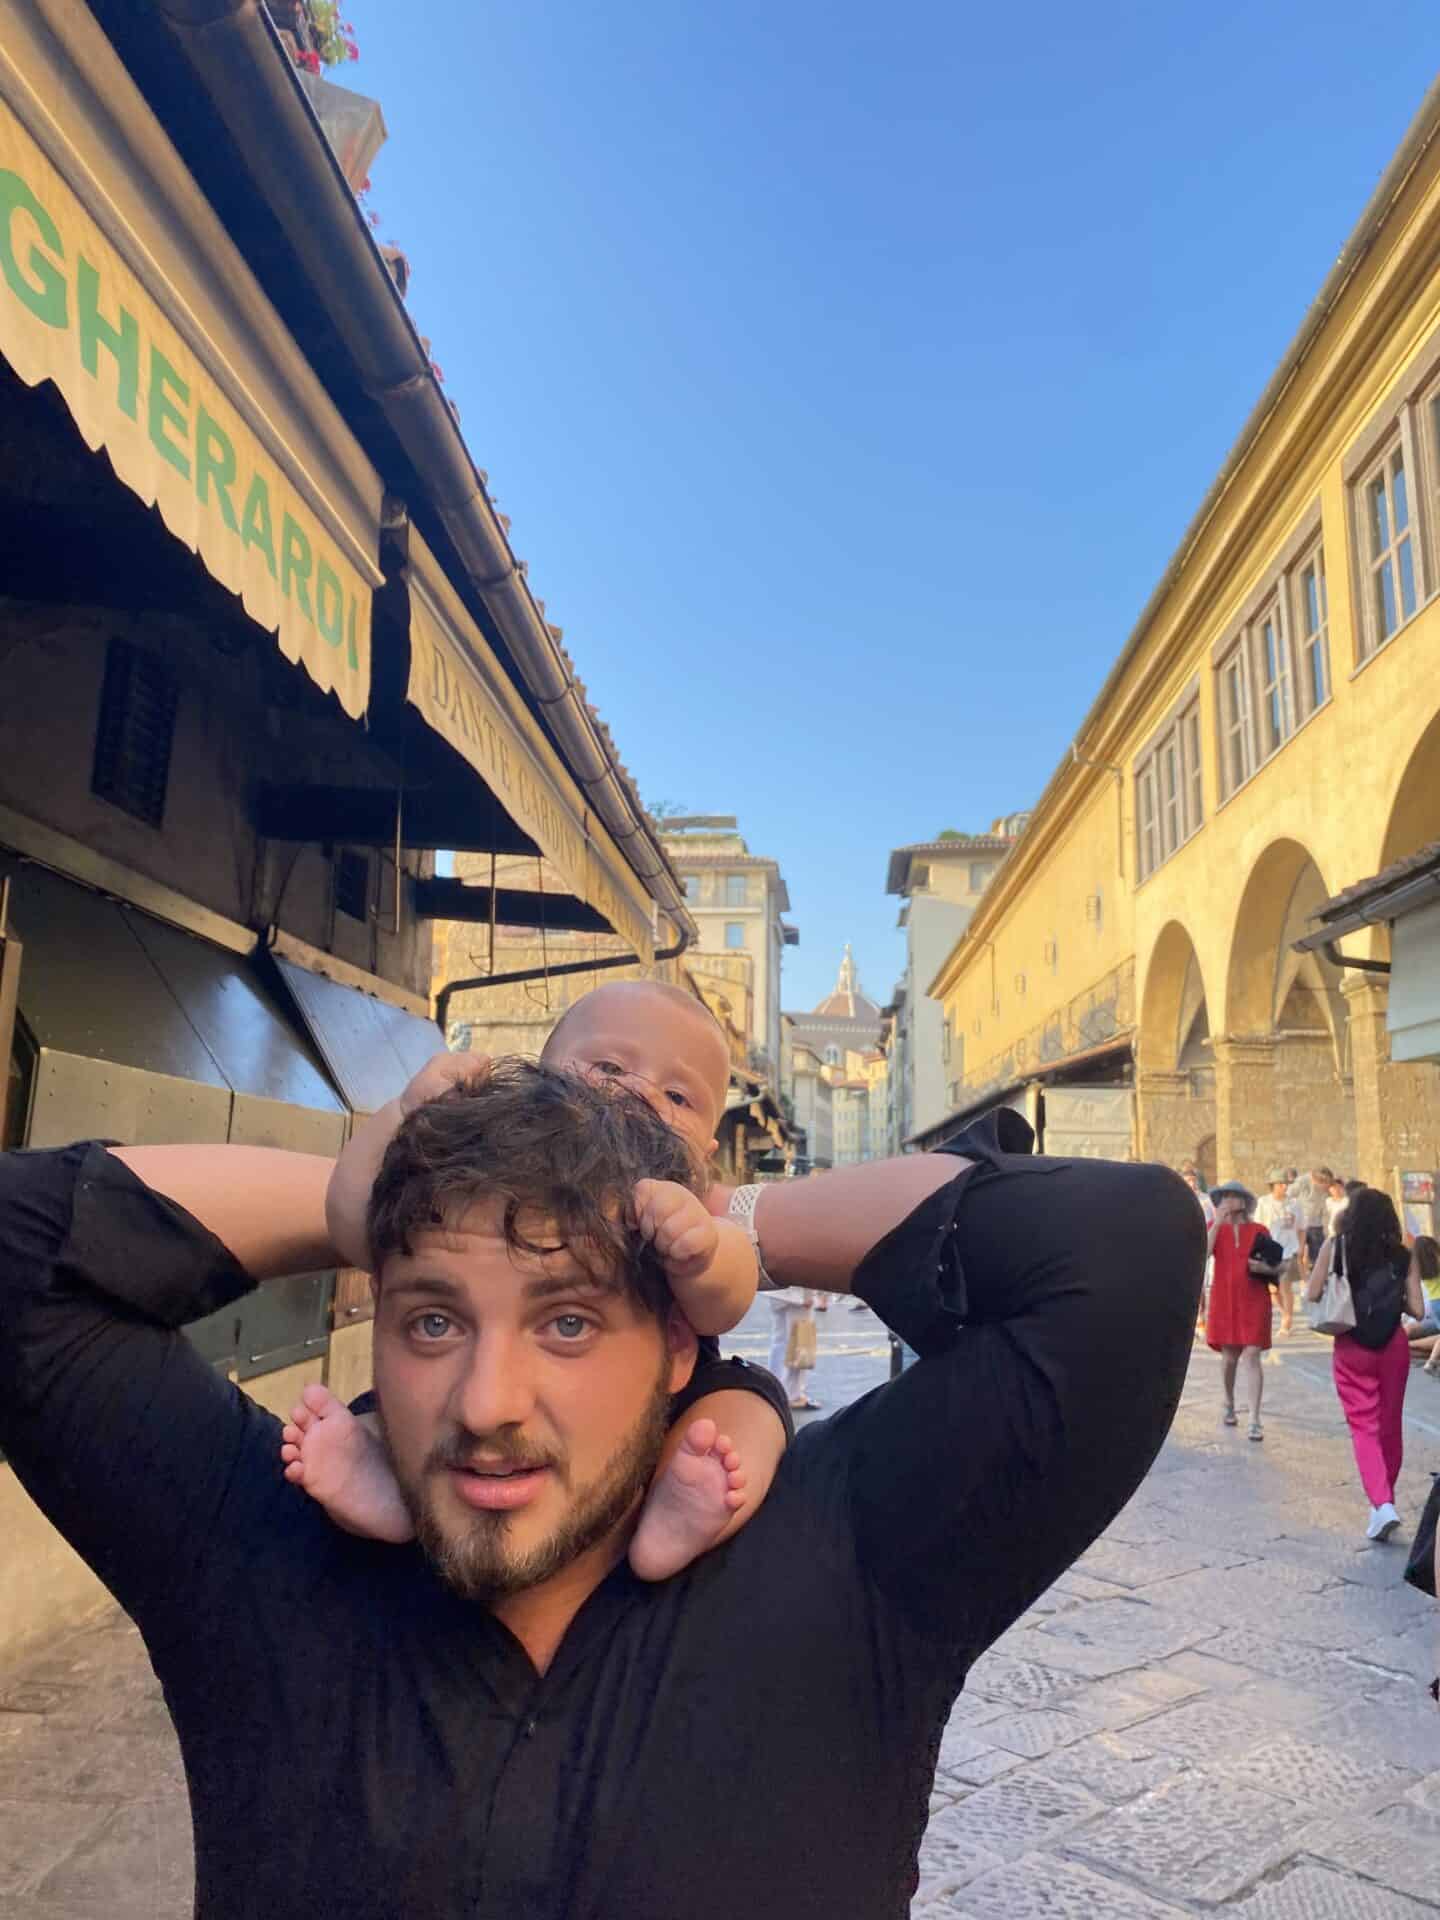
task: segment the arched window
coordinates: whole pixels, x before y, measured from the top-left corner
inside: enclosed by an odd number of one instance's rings
[[[833,1044],[825,1048],[825,1061],[827,1065],[836,1066],[840,1064],[841,1056],[839,1048]]]

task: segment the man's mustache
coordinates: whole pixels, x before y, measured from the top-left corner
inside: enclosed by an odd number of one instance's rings
[[[503,1467],[515,1470],[552,1469],[564,1475],[564,1461],[557,1455],[540,1451],[515,1436],[500,1434],[488,1437],[457,1433],[436,1443],[425,1461],[425,1471],[467,1470],[484,1471]]]

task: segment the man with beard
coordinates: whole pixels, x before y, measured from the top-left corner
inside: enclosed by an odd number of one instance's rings
[[[693,1367],[694,1336],[671,1306],[631,1209],[637,1184],[686,1178],[673,1133],[638,1099],[514,1063],[401,1119],[373,1185],[368,1232],[377,1263],[376,1381],[391,1460],[417,1523],[417,1542],[398,1547],[346,1535],[275,1472],[278,1424],[205,1366],[176,1330],[270,1276],[326,1265],[354,1228],[324,1215],[331,1164],[252,1148],[77,1148],[0,1157],[0,1439],[27,1487],[139,1622],[181,1738],[193,1806],[199,1916],[345,1915],[346,1920],[727,1920],[809,1913],[898,1920],[908,1909],[938,1738],[970,1664],[1108,1523],[1147,1469],[1174,1412],[1188,1354],[1204,1244],[1192,1196],[1163,1169],[1029,1159],[1029,1130],[1012,1115],[972,1129],[950,1152],[858,1167],[740,1197],[773,1284],[844,1286],[869,1302],[921,1356],[903,1377],[800,1435],[748,1528],[668,1581],[638,1581],[623,1556],[672,1403]],[[817,1781],[835,1821],[812,1820]]]

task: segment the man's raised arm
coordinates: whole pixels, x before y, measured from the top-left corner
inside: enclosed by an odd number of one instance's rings
[[[147,1187],[185,1210],[222,1243],[241,1267],[257,1281],[320,1270],[338,1264],[326,1217],[326,1195],[336,1163],[330,1158],[268,1148],[215,1145],[112,1147],[109,1152],[131,1170]]]
[[[849,1286],[921,1355],[901,1378],[822,1424],[814,1443],[846,1452],[854,1523],[863,1562],[915,1627],[949,1644],[963,1666],[1010,1624],[1104,1529],[1147,1472],[1173,1418],[1190,1353],[1206,1245],[1202,1217],[1192,1192],[1163,1167],[1032,1158],[1028,1126],[1002,1111],[959,1137],[956,1156],[928,1155],[829,1173],[820,1179],[766,1188],[756,1215],[762,1258],[777,1283]]]

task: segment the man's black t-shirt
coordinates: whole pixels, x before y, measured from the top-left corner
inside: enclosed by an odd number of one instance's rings
[[[195,1821],[198,1915],[363,1920],[793,1920],[797,1914],[897,1920],[907,1912],[939,1735],[970,1663],[1108,1523],[1144,1474],[1172,1418],[1189,1352],[1204,1247],[1199,1209],[1176,1177],[1150,1167],[1048,1161],[1003,1151],[993,1124],[954,1143],[982,1162],[933,1195],[870,1254],[852,1284],[922,1356],[902,1377],[799,1435],[751,1525],[673,1580],[645,1585],[622,1565],[593,1593],[542,1677],[503,1625],[441,1586],[419,1551],[353,1539],[280,1476],[277,1421],[207,1367],[176,1328],[242,1294],[252,1283],[215,1239],[97,1145],[0,1157],[0,1440],[27,1488],[139,1623],[180,1735]]]

